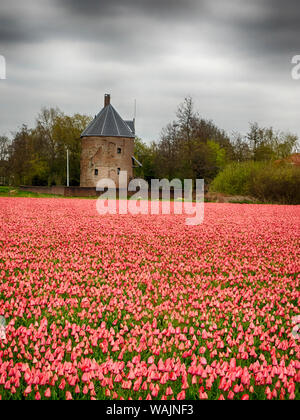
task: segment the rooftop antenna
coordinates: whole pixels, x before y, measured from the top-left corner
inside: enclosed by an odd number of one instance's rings
[[[137,101],[135,98],[134,103],[134,119],[133,117],[134,127],[135,127],[136,118],[137,108]]]

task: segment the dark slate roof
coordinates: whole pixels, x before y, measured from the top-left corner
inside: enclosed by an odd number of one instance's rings
[[[132,121],[127,121],[125,122],[111,104],[109,104],[101,110],[101,111],[84,131],[81,135],[81,137],[88,137],[93,136],[97,137],[101,136],[106,137],[122,137],[133,138],[135,137],[134,122]]]
[[[131,131],[135,134],[135,121],[133,120],[131,121],[125,121],[125,122],[129,127]]]

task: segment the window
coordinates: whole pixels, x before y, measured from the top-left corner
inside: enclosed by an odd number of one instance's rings
[[[121,169],[119,167],[117,171],[118,175],[120,175]]]
[[[118,154],[121,154],[122,153],[122,149],[120,148],[118,148],[117,151]]]
[[[95,169],[95,176],[98,176],[98,169]]]

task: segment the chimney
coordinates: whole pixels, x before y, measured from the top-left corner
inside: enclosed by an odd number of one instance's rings
[[[104,99],[104,105],[105,107],[109,105],[110,105],[110,94],[105,94]]]

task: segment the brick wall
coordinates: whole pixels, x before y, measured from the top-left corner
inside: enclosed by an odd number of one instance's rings
[[[22,186],[21,185],[20,190],[29,192],[33,192],[39,194],[47,194],[60,195],[64,196],[65,192],[65,187],[61,186],[54,186],[50,187],[44,186]]]
[[[104,178],[109,178],[113,180],[118,188],[118,168],[122,171],[127,171],[128,175],[128,183],[133,177],[133,172],[132,157],[134,154],[134,138],[103,137],[84,137],[82,140],[81,167],[81,179],[80,183],[81,187],[96,187],[98,181]],[[97,169],[98,174],[94,173]]]

